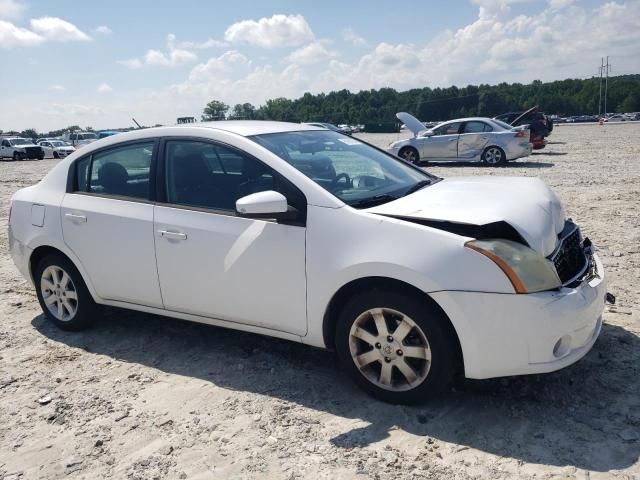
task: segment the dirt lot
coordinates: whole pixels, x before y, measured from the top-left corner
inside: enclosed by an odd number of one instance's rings
[[[593,349],[581,362],[560,372],[546,375],[461,383],[435,403],[414,407],[392,406],[376,402],[357,390],[340,372],[332,354],[284,341],[136,313],[109,310],[91,331],[75,334],[58,331],[43,319],[33,292],[15,269],[7,253],[6,227],[9,196],[18,188],[37,182],[56,161],[0,163],[0,479],[33,478],[375,478],[384,479],[407,478],[640,478],[640,125],[560,126],[554,131],[548,149],[501,169],[461,165],[428,167],[439,176],[492,174],[539,176],[558,192],[570,213],[599,247],[609,276],[610,291],[618,296],[618,305],[606,308],[603,332]],[[397,135],[364,135],[369,140],[383,146]]]

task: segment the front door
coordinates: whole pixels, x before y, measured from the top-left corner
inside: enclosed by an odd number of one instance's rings
[[[113,300],[161,308],[162,304],[155,261],[153,226],[153,205],[150,200],[149,182],[154,142],[148,140],[108,149],[95,153],[76,162],[76,186],[73,192],[65,194],[61,210],[64,241],[79,259],[87,273],[98,295],[105,300]]]
[[[268,167],[252,157],[231,148],[205,141],[175,139],[165,141],[161,158],[165,203],[156,205],[154,225],[157,263],[164,306],[168,310],[253,325],[299,335],[306,334],[305,225],[285,225],[274,221],[243,218],[235,215],[235,203],[238,198],[261,191],[278,190],[290,199],[290,203],[300,201],[290,185]]]
[[[459,138],[458,131],[461,125],[460,121],[443,125],[433,130],[434,135],[424,137],[423,142],[423,150],[420,157],[427,160],[457,160],[458,138]]]

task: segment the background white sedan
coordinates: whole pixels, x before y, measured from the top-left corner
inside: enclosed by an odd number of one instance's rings
[[[486,117],[474,117],[451,120],[440,124],[431,129],[427,129],[422,122],[406,112],[401,112],[396,115],[415,136],[412,138],[394,142],[390,145],[388,151],[412,163],[432,161],[454,161],[483,162],[492,166],[498,166],[508,161],[527,156],[531,153],[532,149],[528,127],[518,127],[514,128],[501,122]]]

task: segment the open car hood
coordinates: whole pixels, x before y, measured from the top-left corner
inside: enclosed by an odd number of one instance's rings
[[[446,179],[394,201],[368,209],[369,212],[406,220],[466,236],[477,238],[476,232],[490,232],[485,237],[520,239],[545,257],[552,253],[565,224],[565,212],[558,197],[540,179],[527,177],[500,177],[458,177]]]
[[[517,122],[524,118],[531,113],[532,113],[538,110],[539,106],[535,105],[537,106],[532,107],[524,112],[510,123],[512,126],[517,124]]]
[[[420,132],[428,130],[418,119],[408,113],[404,112],[397,112],[396,116],[414,135],[416,138]]]

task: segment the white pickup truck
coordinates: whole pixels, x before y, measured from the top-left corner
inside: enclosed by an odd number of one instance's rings
[[[36,159],[42,160],[44,157],[44,150],[39,146],[34,144],[32,140],[18,137],[4,137],[0,139],[0,160],[7,158],[15,160]]]

